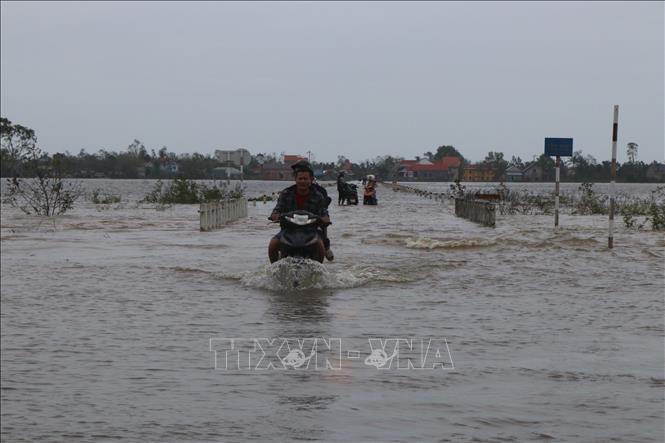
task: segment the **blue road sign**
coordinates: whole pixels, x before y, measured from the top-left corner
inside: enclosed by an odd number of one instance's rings
[[[544,151],[545,155],[552,156],[572,156],[573,148],[573,138],[545,138],[545,147]]]

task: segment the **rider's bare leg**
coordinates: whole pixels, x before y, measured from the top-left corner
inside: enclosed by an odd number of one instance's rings
[[[323,263],[323,262],[325,255],[325,250],[324,245],[322,240],[319,240],[316,245],[316,249],[313,255],[313,259],[321,263]]]
[[[270,242],[268,251],[270,263],[273,263],[279,259],[279,247],[280,241],[277,239],[272,238]]]

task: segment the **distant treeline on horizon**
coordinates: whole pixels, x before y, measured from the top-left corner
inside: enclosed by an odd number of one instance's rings
[[[135,139],[125,150],[119,152],[102,149],[93,154],[82,150],[75,155],[68,152],[51,154],[43,152],[38,146],[35,131],[0,116],[0,176],[5,177],[31,177],[45,171],[63,178],[116,178],[120,179],[161,178],[212,179],[226,177],[253,179],[291,180],[291,164],[306,157],[299,155],[279,156],[275,153],[259,153],[252,155],[248,164],[242,166],[207,155],[196,153],[178,155],[163,147],[158,151],[147,149],[141,141]],[[417,181],[483,181],[487,182],[506,181],[553,181],[555,173],[555,161],[545,154],[530,162],[514,156],[508,162],[502,152],[489,151],[482,162],[471,163],[452,145],[440,145],[435,152],[428,151],[412,160],[388,155],[355,163],[340,154],[336,162],[311,162],[317,177],[323,180],[334,180],[343,170],[347,177],[361,178],[374,173],[380,180]],[[594,157],[578,151],[561,162],[560,181],[589,182],[610,181],[611,161],[598,162]],[[617,163],[616,174],[617,182],[665,182],[665,164],[657,162],[645,163],[637,160],[637,143],[627,143],[628,162]]]
[[[141,144],[136,144],[124,152],[101,150],[94,154],[83,151],[76,155],[56,153],[52,155],[42,153],[38,161],[56,168],[62,178],[111,178],[115,179],[166,178],[211,179],[226,178],[229,168],[232,172],[232,178],[238,178],[238,167],[219,160],[211,155],[170,153],[164,148],[158,152],[153,151],[149,154]],[[555,164],[553,159],[543,154],[538,159],[531,162],[524,162],[518,157],[512,157],[511,161],[504,160],[504,153],[490,151],[484,161],[473,164],[465,161],[463,156],[452,147],[448,146],[438,152],[444,155],[424,155],[412,160],[426,164],[435,163],[445,156],[456,156],[461,159],[459,168],[445,179],[434,180],[430,177],[405,176],[403,158],[388,156],[379,157],[356,164],[340,155],[337,162],[311,162],[321,180],[335,180],[339,171],[345,171],[348,177],[362,177],[373,173],[383,180],[414,181],[451,181],[464,178],[464,168],[483,169],[493,178],[472,181],[514,181],[515,174],[506,175],[506,171],[522,171],[530,167],[537,167],[539,175],[536,180],[528,179],[518,181],[550,181],[554,179]],[[597,182],[610,181],[611,161],[598,162],[589,155],[585,156],[579,151],[561,164],[561,181],[582,182],[586,181]],[[617,164],[617,182],[665,182],[665,164],[656,162],[648,163],[634,161]],[[277,180],[291,180],[289,164],[281,162],[277,155],[263,154],[263,161],[260,165],[253,155],[250,164],[243,167],[243,179],[263,179],[262,171],[269,168],[284,171]],[[2,149],[0,160],[0,172],[2,177],[13,177],[12,165],[20,170],[22,161],[14,162],[9,159],[7,150]]]

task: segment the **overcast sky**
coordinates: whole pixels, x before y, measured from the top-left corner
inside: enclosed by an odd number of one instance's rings
[[[211,154],[217,149],[247,148],[252,152],[304,154],[309,150],[317,161],[333,161],[341,154],[356,162],[386,154],[411,158],[444,144],[455,145],[469,160],[482,160],[490,149],[529,160],[543,152],[544,137],[573,137],[574,148],[601,160],[610,159],[613,104],[619,104],[619,162],[626,161],[625,143],[639,143],[638,160],[664,160],[665,116],[664,103],[665,15],[663,2],[439,2],[222,3],[208,2],[1,2],[1,116],[35,129],[41,148],[49,152],[123,150],[137,137],[150,149]]]

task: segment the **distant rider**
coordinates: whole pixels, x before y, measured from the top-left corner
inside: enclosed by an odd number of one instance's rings
[[[293,165],[295,184],[283,190],[280,194],[276,205],[272,212],[270,219],[277,222],[282,214],[298,210],[304,210],[312,213],[320,217],[324,228],[331,223],[327,208],[330,202],[327,192],[319,185],[314,183],[313,170],[309,162],[303,160]],[[269,259],[272,264],[279,259],[279,249],[280,239],[283,234],[283,229],[273,237],[269,244]],[[318,246],[319,250],[317,254],[322,263],[324,255],[329,260],[333,260],[334,256],[328,246],[327,250],[323,242],[327,239],[323,230]],[[325,242],[329,247],[329,241]]]
[[[376,192],[376,181],[374,175],[368,175],[367,179],[367,183],[365,187],[364,194],[363,205],[377,205]]]
[[[346,183],[344,178],[345,176],[345,171],[340,171],[337,178],[338,201],[338,205],[342,205],[347,198],[346,197]]]

